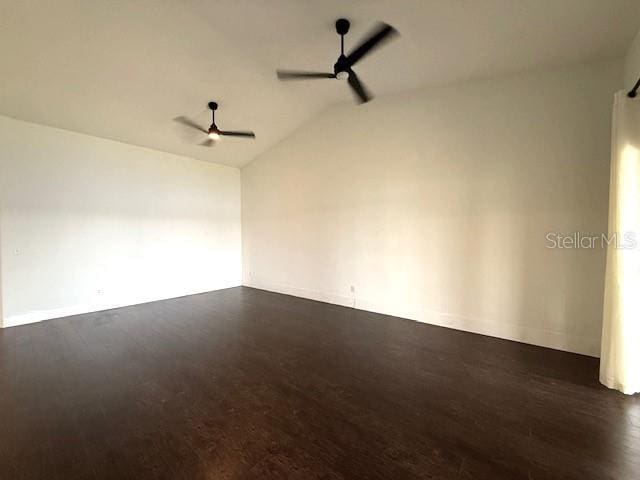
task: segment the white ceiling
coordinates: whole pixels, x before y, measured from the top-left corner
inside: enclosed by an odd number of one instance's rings
[[[640,24],[639,0],[216,0],[55,0],[0,0],[0,113],[7,116],[233,166],[243,166],[329,104],[352,99],[347,86],[338,81],[281,83],[275,77],[275,68],[330,70],[339,52],[339,39],[332,24],[340,15],[352,19],[352,29],[346,40],[348,50],[378,19],[394,25],[403,35],[359,64],[355,70],[370,89],[378,94],[538,68],[623,56]],[[221,103],[216,122],[224,129],[254,129],[258,140],[226,139],[214,148],[198,147],[199,135],[172,121],[175,116],[187,115],[207,126],[210,121],[206,104],[211,98]]]

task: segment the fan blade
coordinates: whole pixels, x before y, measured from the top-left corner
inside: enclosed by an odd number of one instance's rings
[[[197,129],[198,130],[204,133],[208,133],[208,131],[200,126],[198,124],[184,116],[180,116],[173,119],[175,121],[191,128]]]
[[[219,135],[227,136],[244,137],[255,138],[255,134],[253,132],[247,131],[218,131]]]
[[[280,80],[294,80],[313,79],[317,79],[336,78],[335,73],[313,72],[298,71],[282,70],[278,70],[277,75]]]
[[[356,74],[351,70],[348,71],[349,75],[348,82],[351,87],[355,93],[358,97],[361,103],[365,103],[372,99],[371,95],[363,85],[360,81]]]
[[[211,147],[213,146],[215,142],[211,139],[209,138],[199,144],[200,146]]]
[[[393,27],[382,22],[373,33],[347,56],[346,65],[351,68],[354,65],[363,57],[369,54],[376,48],[380,47],[384,42],[389,40],[399,33]]]

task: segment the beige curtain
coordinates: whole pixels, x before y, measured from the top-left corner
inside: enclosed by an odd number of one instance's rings
[[[600,371],[600,382],[607,386],[627,394],[640,393],[640,98],[628,98],[626,92],[618,92],[614,99],[610,183],[609,216],[609,241],[616,237],[607,248],[607,258]]]

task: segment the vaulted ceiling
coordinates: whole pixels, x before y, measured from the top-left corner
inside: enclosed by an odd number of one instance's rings
[[[332,23],[342,15],[352,20],[352,28],[346,40],[346,51],[380,19],[394,25],[403,35],[359,64],[355,70],[376,95],[531,69],[621,57],[640,25],[640,3],[636,0],[173,0],[120,0],[98,1],[76,0],[0,0],[0,111],[2,115],[228,165],[243,166],[329,104],[351,100],[350,90],[340,81],[281,83],[275,78],[276,67],[319,70],[330,69],[339,52],[339,40]],[[228,139],[213,148],[200,147],[198,132],[191,132],[171,119],[186,114],[207,126],[211,119],[205,103],[212,99],[219,101],[218,125],[227,129],[254,129],[257,140]]]

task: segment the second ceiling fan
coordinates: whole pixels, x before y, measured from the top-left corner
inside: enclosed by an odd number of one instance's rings
[[[174,118],[175,121],[189,127],[197,130],[207,135],[207,139],[200,143],[201,146],[211,147],[224,136],[237,137],[241,137],[255,139],[255,134],[251,131],[234,131],[220,130],[216,124],[215,119],[215,112],[219,105],[213,101],[207,103],[209,108],[212,112],[212,122],[208,129],[206,129],[187,117],[181,116]]]
[[[372,99],[372,96],[367,90],[352,69],[356,63],[375,49],[398,34],[398,32],[390,25],[383,23],[379,24],[372,34],[365,40],[360,43],[349,55],[344,55],[344,37],[348,32],[350,27],[350,23],[347,19],[341,18],[336,21],[336,30],[341,38],[341,53],[336,63],[334,64],[333,73],[284,70],[277,70],[279,80],[331,79],[346,80],[361,103],[364,103]]]

